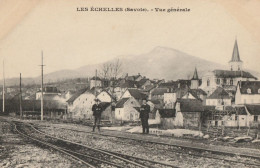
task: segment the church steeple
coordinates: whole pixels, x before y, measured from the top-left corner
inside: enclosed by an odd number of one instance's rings
[[[199,80],[196,66],[194,72],[192,79],[191,80],[191,89],[198,89],[199,85]]]
[[[198,75],[196,67],[195,68],[192,80],[198,80]]]
[[[238,47],[237,40],[235,40],[235,44],[234,45],[232,57],[230,62],[241,62],[240,58],[239,53]]]
[[[238,48],[237,40],[236,38],[234,46],[231,60],[229,62],[230,67],[231,71],[238,71],[242,70],[242,60],[241,62]]]

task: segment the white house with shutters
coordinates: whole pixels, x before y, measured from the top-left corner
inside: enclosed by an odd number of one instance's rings
[[[241,105],[242,104],[260,104],[260,81],[242,81],[237,84],[237,88],[235,96],[235,104]]]

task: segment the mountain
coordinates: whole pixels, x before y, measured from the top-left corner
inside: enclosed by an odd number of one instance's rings
[[[147,53],[139,55],[135,55],[123,56],[118,57],[122,63],[122,75],[127,74],[132,75],[140,73],[142,75],[152,79],[156,78],[159,79],[173,80],[182,79],[190,79],[193,74],[195,66],[197,67],[199,78],[206,72],[216,69],[228,69],[228,66],[223,65],[208,61],[171,48],[161,47],[156,47],[151,51]],[[72,70],[62,70],[54,72],[44,75],[44,82],[53,82],[65,79],[76,78],[83,78],[90,77],[95,75],[95,69],[100,69],[102,64],[98,64],[94,65],[88,65]],[[40,76],[35,78],[24,78],[23,81],[24,84],[36,83],[39,84],[41,80]],[[19,81],[19,78],[13,78],[11,79],[7,79],[6,82],[7,85],[18,85]],[[259,78],[260,77],[260,73],[252,71],[248,71],[254,75]]]

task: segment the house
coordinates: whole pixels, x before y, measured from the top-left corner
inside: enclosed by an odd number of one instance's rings
[[[125,121],[138,121],[139,119],[139,115],[138,108],[140,108],[141,107],[138,101],[133,97],[126,97],[128,98],[123,98],[118,101],[115,108],[115,118],[116,120]]]
[[[170,89],[168,88],[154,88],[149,97],[151,100],[161,100],[163,103],[164,99],[164,93],[170,92]]]
[[[65,99],[67,100],[71,98],[75,93],[75,91],[71,90],[67,91],[66,91],[64,95]]]
[[[209,125],[212,126],[216,127],[221,126],[238,128],[243,127],[258,127],[260,122],[259,120],[260,114],[260,105],[236,105],[234,106],[224,106],[224,108],[220,110],[221,109],[217,109],[211,110],[212,112],[212,116],[210,116]]]
[[[260,81],[242,81],[237,83],[237,88],[235,96],[235,104],[260,104]]]
[[[142,102],[142,100],[147,98],[147,95],[141,92],[140,90],[136,89],[127,89],[123,94],[121,98],[127,98],[131,97],[135,98],[135,101],[136,99],[139,103],[140,105]]]
[[[106,120],[113,121],[115,116],[114,115],[114,111],[113,113],[114,109],[114,107],[113,105],[112,107],[110,102],[101,102],[100,105],[102,109],[101,118],[102,120]]]
[[[120,99],[125,91],[130,88],[137,88],[136,83],[135,81],[127,80],[123,82],[118,83],[120,84],[118,85],[114,88],[114,92],[117,100]]]
[[[95,77],[95,76],[91,78],[90,81],[90,89],[92,89],[94,87],[102,87],[102,81],[99,77]]]
[[[97,96],[98,99],[102,102],[106,102],[110,103],[115,100],[113,98],[112,96],[108,91],[104,90],[102,90]]]
[[[231,106],[231,98],[228,92],[227,92],[221,87],[217,87],[217,88],[210,96],[206,98],[206,105],[209,106],[219,106],[223,105],[227,106]]]
[[[250,125],[251,127],[255,127],[259,128],[260,124],[260,105],[245,105],[245,106],[247,110],[251,115],[250,121]]]
[[[60,97],[61,93],[57,88],[58,87],[46,86],[48,87],[44,87],[43,90],[43,95],[54,96],[55,96],[59,95]],[[41,88],[40,90],[36,92],[36,100],[40,100],[41,98]]]
[[[140,75],[140,73],[137,74],[139,75],[130,76],[129,77],[127,73],[125,78],[126,80],[135,81],[139,81],[144,78]]]
[[[209,72],[205,73],[202,78],[202,83],[200,87],[203,90],[209,95],[214,92],[214,90],[218,87],[223,87],[223,85],[227,85],[236,86],[239,81],[254,81],[258,79],[251,74],[251,73],[245,71],[244,72],[242,67],[243,63],[240,59],[240,57],[238,49],[237,41],[236,39],[235,43],[232,56],[230,61],[229,62],[230,70],[216,70]]]
[[[177,99],[176,91],[171,90],[171,91],[164,93],[163,97],[164,107],[167,109],[173,109],[174,107],[174,105]]]
[[[148,86],[152,85],[151,81],[149,80],[150,79],[145,78],[141,79],[141,80],[136,82],[137,87],[140,89],[145,89],[146,86]]]
[[[159,111],[161,118],[161,126],[166,129],[174,128],[178,127],[191,128],[198,128],[201,124],[201,115],[204,111],[204,109],[201,101],[196,99],[177,99],[175,104],[174,109],[159,109]]]
[[[80,118],[91,119],[92,117],[93,112],[92,111],[92,106],[94,105],[95,101],[94,102],[95,97],[94,92],[90,90],[89,91],[89,88],[81,90],[74,95],[68,100],[67,99],[68,107],[68,111],[69,117],[74,118]]]
[[[197,88],[199,89],[189,89],[185,95],[181,97],[183,98],[181,99],[197,99],[202,101],[204,105],[205,103],[206,105],[206,99],[207,95],[206,92],[205,92],[201,89]]]
[[[177,99],[175,106],[176,114],[176,123],[179,123],[176,125],[181,126],[186,128],[193,127],[199,127],[201,123],[201,113],[203,113],[204,109],[201,101],[196,99]]]

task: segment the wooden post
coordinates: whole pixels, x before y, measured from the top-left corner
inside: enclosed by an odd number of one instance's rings
[[[3,110],[3,114],[5,111],[5,79],[4,66],[4,60],[3,62],[3,93],[2,91],[3,99],[3,108],[2,106]]]
[[[23,116],[22,107],[22,95],[21,82],[22,78],[21,80],[21,72],[20,75],[20,94],[19,98],[20,102],[20,118],[24,117]]]
[[[42,53],[42,64],[40,65],[41,67],[41,120],[42,122],[44,118],[43,117],[43,66],[46,66],[44,65],[43,64],[43,50]]]

